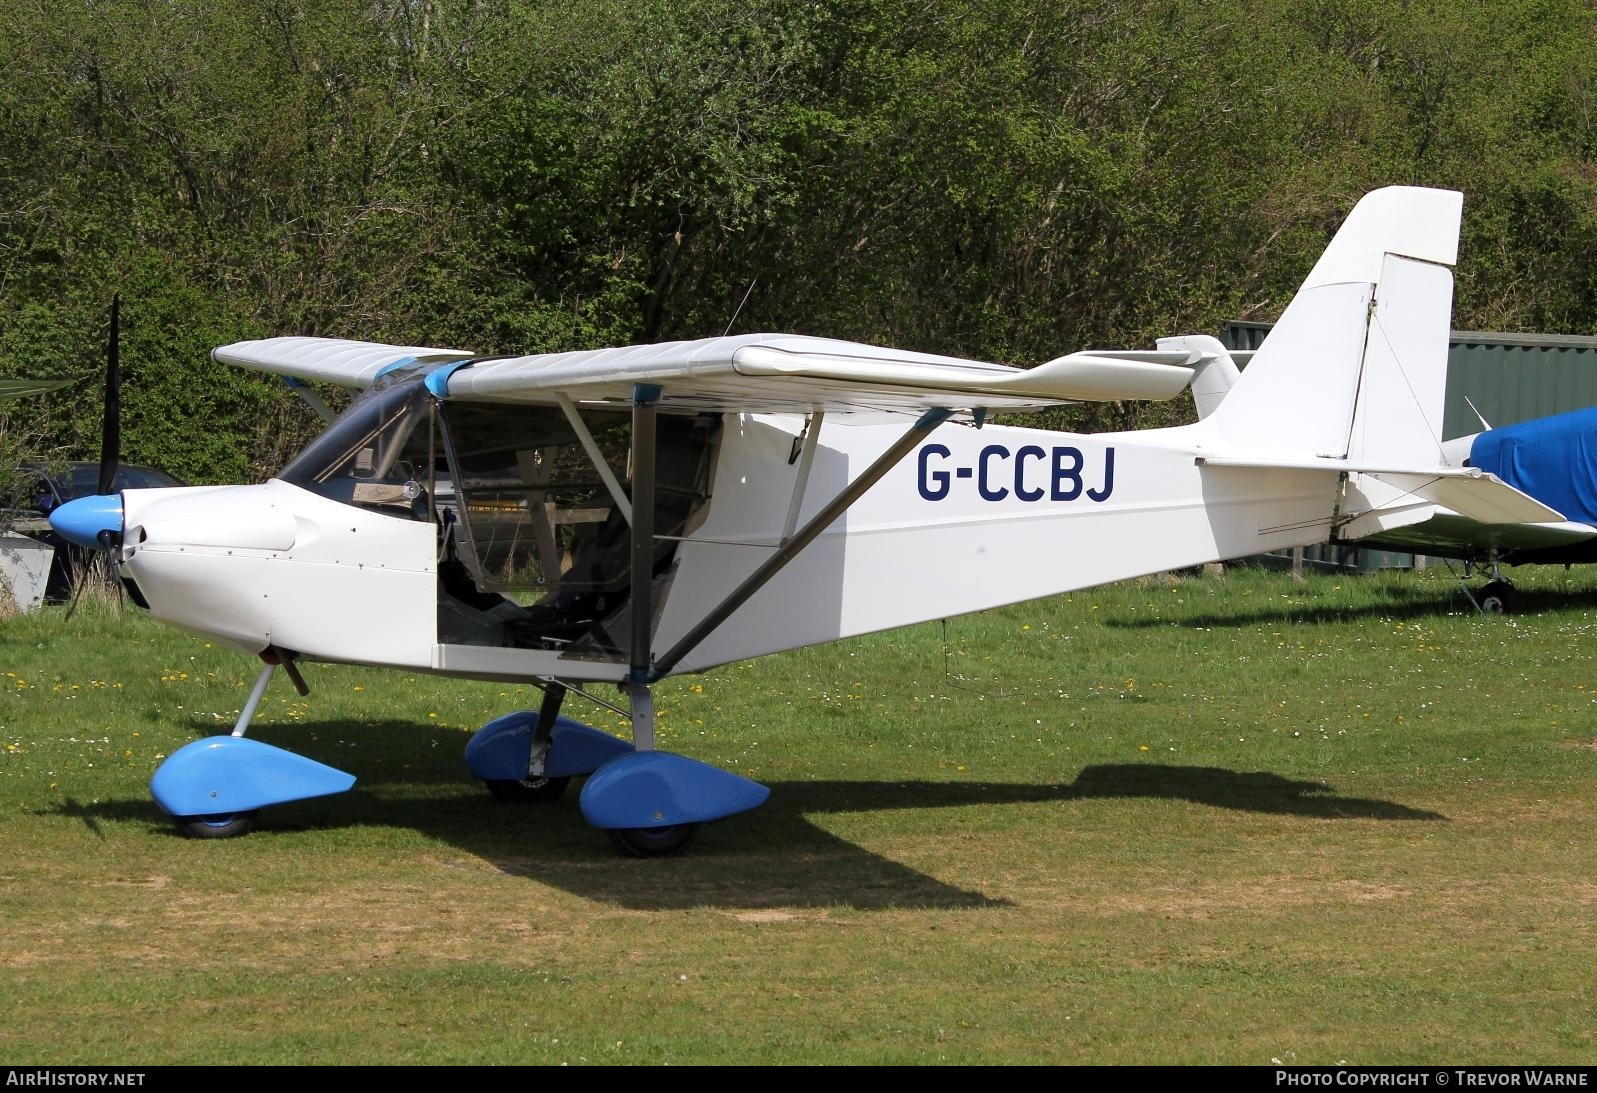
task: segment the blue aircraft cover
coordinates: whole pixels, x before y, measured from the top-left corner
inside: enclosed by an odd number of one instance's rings
[[[1470,464],[1491,473],[1544,504],[1563,513],[1567,521],[1597,525],[1597,406],[1545,418],[1532,420],[1483,432],[1476,437],[1471,447]]]

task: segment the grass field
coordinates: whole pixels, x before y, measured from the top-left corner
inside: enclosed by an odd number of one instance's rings
[[[45,612],[0,623],[0,989],[0,1063],[660,1063],[870,1062],[1185,1063],[1597,1062],[1597,671],[1597,570],[1518,572],[1527,608],[1519,618],[1475,618],[1446,572],[1291,580],[1265,573],[1135,583],[744,664],[661,687],[662,746],[760,778],[775,791],[763,810],[708,827],[682,859],[624,860],[577,815],[574,793],[554,806],[499,805],[466,775],[461,750],[475,726],[537,699],[529,689],[311,664],[309,699],[276,682],[251,734],[358,774],[351,794],[267,811],[254,835],[215,844],[180,839],[148,799],[147,779],[161,757],[195,737],[228,730],[256,667],[128,611]],[[612,728],[617,719],[574,699],[566,712]]]

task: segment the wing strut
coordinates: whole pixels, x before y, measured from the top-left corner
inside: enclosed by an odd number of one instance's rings
[[[336,420],[338,415],[307,383],[293,376],[284,374],[281,379],[298,396],[324,421],[330,423]]]
[[[688,653],[718,627],[817,537],[873,485],[921,443],[924,437],[953,414],[949,409],[937,407],[927,410],[896,444],[885,452],[797,532],[672,647],[654,662],[648,678],[654,681],[664,676]],[[643,649],[647,650],[647,629],[645,625]],[[638,586],[634,583],[634,604],[640,602],[636,599]],[[634,485],[634,498],[640,496],[639,487]],[[638,662],[634,653],[634,672]]]
[[[639,752],[654,749],[654,716],[649,684],[651,680],[650,651],[654,616],[653,577],[656,440],[656,413],[662,390],[658,385],[634,384],[632,399],[632,475],[630,620],[631,628],[628,681],[624,686],[630,700],[634,744]]]

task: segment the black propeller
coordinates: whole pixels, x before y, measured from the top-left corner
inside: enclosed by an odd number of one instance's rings
[[[102,443],[97,494],[106,495],[112,492],[119,467],[120,449],[120,394],[121,378],[119,354],[119,331],[120,293],[114,295],[111,307],[107,352]]]
[[[108,336],[101,455],[96,495],[103,496],[110,495],[113,491],[119,468],[120,452],[120,393],[121,379],[119,346],[120,340],[120,293],[113,295]],[[91,569],[101,563],[94,560],[76,574],[74,591],[62,625],[69,622],[75,612],[85,586],[92,580]],[[117,590],[120,598],[121,589],[118,584]]]

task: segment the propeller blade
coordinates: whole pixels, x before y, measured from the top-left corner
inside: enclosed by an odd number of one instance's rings
[[[115,587],[118,613],[123,609],[123,589],[120,581],[108,578],[103,568],[109,562],[101,560],[108,556],[99,555],[85,560],[75,573],[73,594],[63,621],[63,627],[69,623],[77,609],[85,588],[91,583],[97,583],[103,586],[109,584]]]
[[[79,601],[85,587],[90,579],[85,567],[84,571],[78,572],[75,576],[73,594],[63,621],[63,626],[69,623],[78,607]]]
[[[121,379],[119,355],[119,325],[120,293],[113,295],[108,339],[102,444],[97,493],[103,495],[112,493],[120,461],[120,393]]]

